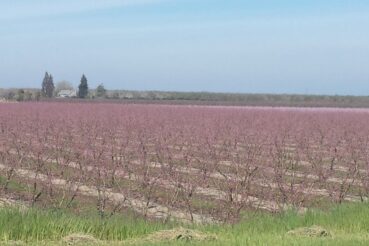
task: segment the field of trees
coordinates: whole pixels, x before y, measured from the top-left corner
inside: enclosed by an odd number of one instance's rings
[[[369,246],[369,70],[365,69],[369,60],[369,1],[232,1],[118,0],[14,1],[0,1],[0,179],[0,246],[291,246],[351,246]]]
[[[364,109],[309,109],[287,108],[147,105],[97,103],[35,103],[0,104],[0,187],[2,195],[27,202],[31,206],[58,209],[73,208],[78,211],[84,207],[93,208],[102,219],[117,214],[131,214],[152,220],[177,221],[184,223],[233,223],[239,221],[243,214],[259,211],[275,213],[291,209],[303,214],[307,208],[327,208],[334,204],[366,201],[369,189],[369,111]]]

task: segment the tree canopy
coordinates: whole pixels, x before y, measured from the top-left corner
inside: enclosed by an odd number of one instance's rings
[[[79,98],[86,98],[88,94],[88,82],[86,77],[83,73],[80,84],[78,88],[79,88],[78,95]]]
[[[49,98],[53,97],[55,88],[53,81],[53,79],[52,75],[47,72],[46,72],[42,83],[42,87],[41,92],[43,97],[47,97]]]
[[[106,90],[103,84],[100,84],[96,89],[96,96],[99,97],[105,97],[106,95]]]

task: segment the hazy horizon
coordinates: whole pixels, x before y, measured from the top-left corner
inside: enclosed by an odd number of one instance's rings
[[[114,0],[101,1],[94,0],[18,1],[5,0],[0,2],[0,88],[39,88],[46,70],[52,74],[55,82],[66,80],[77,86],[82,74],[86,74],[91,88],[103,83],[107,89],[212,92],[300,94],[325,95],[369,95],[369,2],[355,0],[351,1],[286,1],[250,1],[232,0],[228,1],[208,0]]]

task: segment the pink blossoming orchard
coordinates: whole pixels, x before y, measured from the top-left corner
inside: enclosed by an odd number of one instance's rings
[[[9,196],[20,197],[35,206],[46,206],[60,208],[72,206],[77,203],[82,207],[86,198],[102,216],[129,211],[153,219],[201,223],[235,222],[246,212],[257,210],[276,213],[288,209],[295,209],[302,212],[308,207],[326,207],[333,203],[366,201],[369,191],[369,110],[341,109],[312,109],[154,105],[115,104],[103,103],[49,103],[38,103],[0,104],[0,154],[1,194]],[[23,189],[14,189],[14,183],[22,184]]]

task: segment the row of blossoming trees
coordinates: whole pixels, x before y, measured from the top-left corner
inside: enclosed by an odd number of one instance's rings
[[[348,201],[365,201],[369,191],[369,111],[363,110],[259,108],[139,105],[76,103],[24,103],[20,104],[0,104],[0,154],[1,194],[14,195],[18,192],[10,187],[12,182],[20,182],[26,187],[21,195],[33,205],[41,204],[56,207],[66,207],[86,197],[95,204],[99,213],[103,216],[129,208],[144,216],[165,219],[176,218],[197,222],[201,220],[236,221],[244,211],[262,210],[277,212],[291,207],[302,211],[306,208]]]

